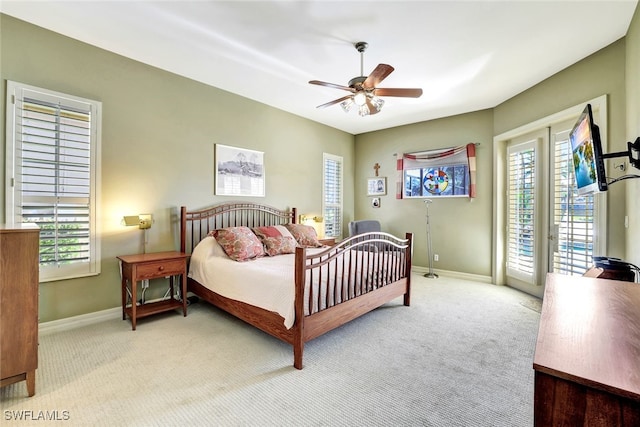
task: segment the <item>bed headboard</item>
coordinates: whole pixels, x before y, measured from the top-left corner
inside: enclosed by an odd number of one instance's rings
[[[196,245],[213,230],[229,227],[240,226],[257,227],[262,226],[281,225],[289,223],[296,223],[296,208],[281,210],[270,206],[253,203],[227,202],[194,211],[187,211],[187,207],[181,206],[181,251],[190,254]]]

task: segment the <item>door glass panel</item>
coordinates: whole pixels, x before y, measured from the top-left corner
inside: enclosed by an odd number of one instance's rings
[[[570,275],[582,275],[592,264],[594,245],[594,194],[578,195],[575,183],[575,175],[572,168],[571,150],[567,131],[555,135],[554,148],[552,152],[553,175],[552,190],[552,206],[551,255],[550,271]]]
[[[535,173],[536,168],[535,161],[535,146],[531,144],[525,144],[508,148],[508,163],[507,186],[508,196],[507,217],[508,221],[507,234],[507,271],[509,275],[533,284],[535,274],[535,238],[536,234],[535,223],[535,182],[536,178]]]

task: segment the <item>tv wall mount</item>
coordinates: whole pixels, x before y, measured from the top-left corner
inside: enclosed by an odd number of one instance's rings
[[[632,166],[637,169],[640,169],[640,136],[633,142],[627,142],[627,151],[617,152],[600,155],[604,159],[623,157],[627,157],[631,165]],[[640,175],[636,174],[627,174],[614,179],[606,184],[606,186],[609,186],[620,181],[630,179],[635,179],[640,178]]]
[[[603,154],[601,158],[605,159],[623,157],[627,157],[631,165],[637,169],[640,169],[640,136],[633,142],[627,142],[627,151],[618,152]]]

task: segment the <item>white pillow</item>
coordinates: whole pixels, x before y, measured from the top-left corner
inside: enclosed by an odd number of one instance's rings
[[[229,258],[228,256],[222,247],[212,235],[208,235],[197,244],[193,251],[191,256],[200,258],[205,259],[212,257],[220,257]]]

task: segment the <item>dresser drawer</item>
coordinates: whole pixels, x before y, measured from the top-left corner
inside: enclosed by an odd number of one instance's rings
[[[170,260],[147,263],[137,266],[137,271],[136,276],[138,280],[149,279],[181,274],[184,274],[185,266],[185,259],[179,259],[175,260]]]

